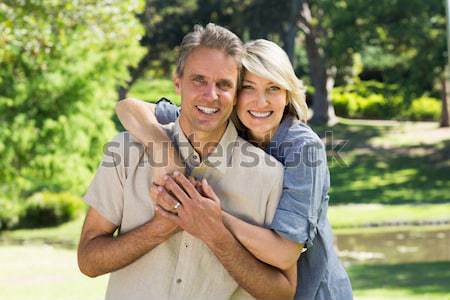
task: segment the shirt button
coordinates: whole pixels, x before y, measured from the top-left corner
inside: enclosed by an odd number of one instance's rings
[[[182,279],[179,278],[175,281],[179,284],[182,282]]]

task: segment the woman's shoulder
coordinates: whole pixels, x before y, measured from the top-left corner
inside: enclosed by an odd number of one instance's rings
[[[289,125],[283,138],[281,142],[284,143],[289,144],[296,147],[302,147],[308,145],[319,145],[320,147],[324,147],[324,143],[314,130],[306,124],[300,121],[295,119]]]

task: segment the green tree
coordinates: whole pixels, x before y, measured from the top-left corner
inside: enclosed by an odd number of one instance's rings
[[[116,86],[128,78],[127,66],[136,64],[142,54],[138,41],[143,31],[134,16],[142,7],[138,1],[91,1],[85,0],[73,1],[41,0],[37,1],[3,1],[0,5],[0,179],[0,192],[11,197],[25,197],[34,192],[42,190],[60,191],[64,190],[80,194],[84,191],[99,160],[104,142],[116,132],[112,120]]]
[[[229,0],[220,1],[212,0],[146,0],[144,11],[137,16],[145,29],[145,33],[140,41],[142,46],[146,49],[145,55],[141,59],[136,67],[130,68],[130,78],[118,89],[119,99],[125,98],[129,89],[139,78],[143,77],[148,70],[152,69],[157,74],[166,77],[170,76],[172,72],[176,57],[176,52],[183,36],[190,32],[195,24],[205,25],[211,22],[225,26],[229,28],[239,35],[248,27],[243,23],[244,10],[248,5],[249,1]]]
[[[370,74],[381,74],[376,78],[388,84],[398,84],[407,102],[429,91],[435,98],[439,91],[437,87],[442,74],[445,45],[445,22],[444,7],[441,0],[422,1],[418,0],[367,0],[292,0],[288,1],[266,0],[248,0],[244,1],[228,0],[221,1],[209,0],[169,1],[147,0],[145,12],[139,17],[146,30],[142,43],[147,49],[147,54],[136,68],[132,70],[130,80],[119,97],[124,97],[129,87],[150,68],[161,70],[167,75],[171,73],[175,58],[174,51],[184,35],[197,23],[203,24],[214,22],[229,28],[239,35],[244,41],[257,38],[268,38],[281,44],[297,68],[308,74],[305,79],[312,87],[313,123],[333,123],[335,119],[330,91],[335,84],[342,85],[354,81],[359,75],[372,77]],[[301,60],[295,62],[298,52],[303,55]]]

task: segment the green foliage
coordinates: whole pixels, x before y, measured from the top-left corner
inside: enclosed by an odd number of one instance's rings
[[[336,114],[342,117],[376,119],[397,119],[417,121],[438,121],[440,116],[441,108],[441,100],[425,96],[408,101],[404,101],[404,97],[400,93],[396,85],[382,83],[374,81],[358,81],[354,84],[334,88],[332,92],[332,99]]]
[[[387,85],[373,81],[363,82],[362,81],[354,84],[341,87],[334,88],[331,95],[336,114],[343,117],[377,119],[391,119],[397,117],[402,108],[403,105],[401,96],[397,95],[396,86],[392,85]]]
[[[426,93],[436,97],[440,91],[436,84],[441,76],[445,65],[446,27],[444,2],[440,0],[397,0],[364,1],[358,0],[322,0],[308,2],[311,12],[307,19],[310,24],[317,29],[315,40],[329,70],[336,69],[336,83],[341,86],[353,81],[353,76],[360,72],[363,79],[378,79],[390,84],[396,84],[400,94],[404,95],[403,100],[407,102]],[[147,67],[164,71],[159,74],[169,75],[175,59],[175,51],[185,33],[191,30],[193,25],[214,22],[231,29],[245,41],[258,38],[268,38],[286,47],[286,29],[290,27],[289,14],[293,9],[292,5],[301,1],[255,0],[238,1],[234,0],[215,1],[211,0],[168,1],[158,0],[146,0],[145,12],[139,17],[146,30],[142,43],[149,51]],[[305,18],[300,18],[301,14],[297,12],[298,18],[295,23],[298,27],[296,53],[296,69],[299,76],[317,71],[314,66],[309,66],[304,33],[312,29],[304,26]],[[355,55],[360,57],[359,61],[355,61]],[[286,12],[281,14],[276,14],[272,12]],[[140,72],[140,77],[146,72]]]
[[[84,202],[78,197],[68,193],[59,193],[43,192],[41,193],[36,193],[27,199],[25,205],[22,220],[20,225],[23,227],[37,227],[54,226],[76,218],[84,209]]]
[[[446,28],[445,1],[437,0],[424,1],[420,0],[398,0],[364,1],[352,0],[353,5],[358,13],[358,31],[355,35],[365,41],[361,53],[366,72],[369,73],[374,71],[380,73],[383,81],[387,83],[396,83],[407,96],[405,100],[410,100],[427,92],[433,92],[436,97],[439,93],[439,88],[436,84],[442,75],[446,61],[445,57],[446,45]]]
[[[404,114],[404,117],[410,120],[417,121],[437,121],[439,120],[442,108],[442,104],[441,100],[434,98],[424,96],[416,99],[412,100],[411,104]]]
[[[37,191],[43,190],[60,191],[64,190],[79,194],[83,192],[101,156],[103,144],[116,132],[111,118],[116,98],[115,87],[129,77],[127,67],[137,63],[143,52],[138,43],[142,30],[134,16],[142,4],[135,0],[123,1],[65,1],[41,0],[37,1],[3,1],[0,5],[0,175],[1,180],[0,191],[11,199],[26,197]]]
[[[20,202],[16,201],[8,201],[4,198],[0,198],[0,231],[2,230],[14,228],[19,222],[23,211],[23,206]]]
[[[176,94],[172,81],[169,79],[158,79],[142,78],[134,84],[131,90],[129,91],[128,96],[144,100],[151,102],[155,102],[161,98],[161,97],[165,97],[171,100],[173,103],[180,104],[180,96]]]

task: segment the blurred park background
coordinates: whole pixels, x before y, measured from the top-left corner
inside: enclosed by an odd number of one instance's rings
[[[332,183],[329,217],[336,234],[336,245],[351,277],[356,299],[438,300],[450,299],[450,154],[449,104],[445,97],[448,78],[446,0],[165,0],[2,0],[0,4],[0,299],[102,299],[106,286],[107,276],[89,279],[80,274],[76,264],[76,248],[86,208],[81,199],[101,159],[103,147],[121,128],[113,112],[116,102],[125,96],[155,101],[164,96],[178,102],[170,81],[177,49],[182,37],[196,24],[216,23],[231,29],[246,41],[258,38],[267,38],[281,44],[294,64],[297,75],[308,86],[308,101],[312,117],[310,123],[327,144]]]

